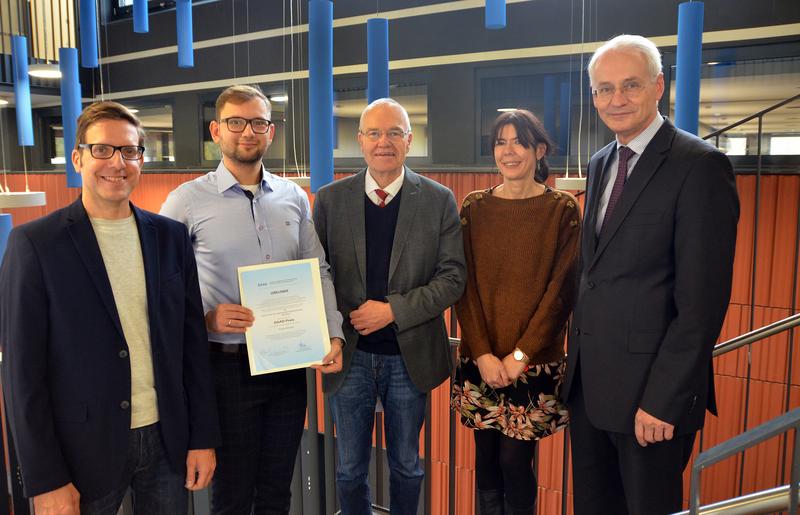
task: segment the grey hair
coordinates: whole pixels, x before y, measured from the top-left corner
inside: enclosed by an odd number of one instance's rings
[[[645,37],[637,35],[622,34],[609,40],[596,50],[591,59],[587,68],[590,78],[590,82],[594,83],[594,71],[596,67],[598,59],[608,51],[638,52],[645,58],[651,79],[655,80],[662,71],[662,64],[661,55],[658,49],[654,43]]]
[[[406,109],[398,102],[391,98],[388,97],[375,100],[371,103],[362,111],[359,122],[359,130],[363,130],[363,124],[366,114],[377,107],[385,105],[394,107],[399,109],[405,126],[404,129],[410,132],[411,130],[410,120]]]

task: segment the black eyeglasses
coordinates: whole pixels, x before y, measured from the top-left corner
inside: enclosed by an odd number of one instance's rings
[[[93,158],[98,159],[110,159],[116,151],[119,151],[121,156],[124,160],[128,160],[132,161],[140,159],[143,155],[145,149],[143,146],[135,145],[117,146],[100,143],[94,144],[89,144],[83,143],[78,145],[79,148],[85,149],[89,149]]]
[[[272,124],[271,120],[259,118],[248,119],[240,117],[230,117],[218,120],[221,123],[225,123],[229,131],[237,133],[243,132],[248,124],[250,124],[252,131],[257,134],[263,134],[267,132]]]

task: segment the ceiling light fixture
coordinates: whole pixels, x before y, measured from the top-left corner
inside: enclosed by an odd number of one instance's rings
[[[269,97],[269,98],[271,102],[284,103],[288,101],[288,95],[283,94],[281,95],[274,95]]]
[[[498,108],[497,111],[500,112],[512,112],[517,110],[519,109],[515,108],[506,107],[504,108]]]
[[[9,101],[5,99],[1,98],[0,99],[0,106],[7,105],[9,104]]]
[[[57,64],[39,63],[37,64],[33,64],[29,66],[29,75],[34,77],[48,79],[59,79],[63,76]]]

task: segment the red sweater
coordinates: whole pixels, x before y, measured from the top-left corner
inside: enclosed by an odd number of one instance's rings
[[[494,196],[488,190],[473,192],[467,196],[462,205],[461,218],[468,274],[465,293],[457,305],[457,313],[462,332],[460,351],[461,356],[475,358],[490,352],[502,359],[517,347],[530,357],[532,365],[553,362],[564,356],[564,329],[574,303],[576,283],[576,269],[580,237],[580,213],[577,201],[567,193],[549,189],[542,195],[525,199],[505,199]]]

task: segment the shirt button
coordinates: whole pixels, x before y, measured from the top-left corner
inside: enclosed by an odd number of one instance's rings
[[[574,334],[576,335],[580,335],[580,329],[577,327],[575,327],[574,330]]]
[[[128,351],[123,349],[119,353],[119,357],[122,358],[127,358],[129,354]]]
[[[271,255],[267,254],[266,256],[265,254],[265,259],[269,260],[270,258],[271,260]]]
[[[122,401],[120,404],[120,408],[123,410],[127,410],[130,406],[130,402],[126,400],[127,401]]]
[[[590,281],[587,283],[587,287],[590,289],[594,289],[595,287],[595,283],[592,281]]]
[[[263,231],[264,230],[264,226],[262,225],[260,225],[256,228],[260,231]]]

